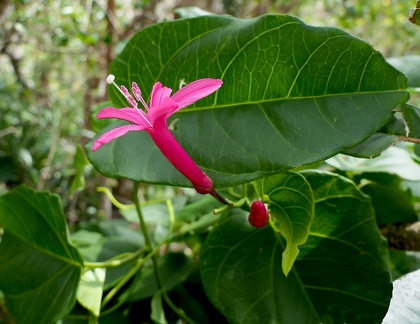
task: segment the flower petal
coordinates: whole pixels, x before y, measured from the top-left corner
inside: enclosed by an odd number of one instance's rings
[[[127,132],[132,131],[143,131],[150,127],[131,125],[125,125],[127,126],[122,126],[111,130],[105,133],[96,140],[93,145],[92,150],[94,152],[102,146],[110,142],[116,138],[120,137],[126,134]]]
[[[135,124],[141,126],[150,126],[145,119],[148,119],[146,114],[142,111],[137,109],[131,108],[124,108],[120,109],[110,108],[104,108],[97,114],[97,118],[100,119],[114,118],[127,121]]]
[[[194,103],[199,100],[211,94],[220,88],[223,82],[217,79],[206,78],[204,79],[200,79],[190,83],[175,93],[171,98],[179,104],[178,110],[183,108]]]
[[[165,116],[165,123],[167,119],[173,112],[177,111],[178,105],[176,102],[169,97],[166,97],[160,106],[157,106],[151,107],[148,113],[149,119],[154,127],[155,125],[155,121],[160,117]]]
[[[151,108],[155,106],[159,106],[163,104],[164,99],[169,97],[172,91],[172,89],[165,87],[163,87],[161,83],[157,82],[153,87],[151,95],[150,105],[150,109]]]

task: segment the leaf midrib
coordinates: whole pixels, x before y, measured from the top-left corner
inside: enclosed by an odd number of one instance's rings
[[[245,102],[240,102],[229,104],[225,104],[206,106],[195,107],[184,109],[179,110],[176,114],[182,114],[189,113],[206,110],[223,109],[230,108],[247,105],[253,105],[260,106],[267,103],[271,103],[281,101],[305,100],[312,99],[314,100],[327,98],[332,97],[348,96],[361,95],[368,95],[370,94],[375,95],[389,93],[403,93],[410,94],[404,89],[399,89],[397,90],[392,90],[370,91],[363,92],[345,93],[333,94],[312,96],[300,97],[288,97],[269,99],[253,101]]]

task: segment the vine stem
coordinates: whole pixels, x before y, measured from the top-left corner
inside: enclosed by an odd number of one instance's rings
[[[160,270],[158,266],[158,261],[155,253],[152,257],[155,277],[159,289],[162,293],[165,301],[175,314],[176,314],[182,319],[191,324],[195,324],[195,322],[191,319],[180,309],[171,301],[165,289],[162,284]],[[139,183],[136,181],[134,184],[133,196],[134,195],[133,199],[139,219],[140,225],[142,230],[146,245],[151,247],[152,245],[151,239],[148,230],[147,225],[144,219],[141,209],[141,204],[138,195]],[[169,208],[170,218],[171,222],[170,230],[172,230],[174,221],[174,213],[173,208]],[[167,207],[170,207],[169,203]]]
[[[398,140],[405,142],[413,143],[416,144],[420,144],[420,140],[419,138],[415,138],[403,136],[402,136],[398,138],[400,139]]]
[[[152,248],[148,246],[147,246],[133,253],[129,253],[127,256],[108,260],[103,262],[84,262],[84,267],[88,270],[98,268],[111,268],[118,267],[133,260],[138,258],[146,252],[150,250]]]

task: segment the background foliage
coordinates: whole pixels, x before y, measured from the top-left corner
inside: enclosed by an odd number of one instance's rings
[[[24,316],[33,316],[41,324],[65,318],[65,322],[95,321],[100,314],[100,322],[152,321],[157,323],[174,322],[184,315],[197,322],[380,322],[386,314],[392,290],[388,270],[393,280],[418,268],[419,237],[414,234],[402,241],[407,226],[416,226],[420,198],[418,148],[412,144],[398,145],[372,160],[336,155],[324,163],[322,161],[340,152],[360,157],[371,157],[400,140],[416,142],[420,115],[416,106],[419,28],[407,21],[408,9],[416,5],[399,1],[194,1],[200,8],[185,8],[192,4],[187,1],[3,1],[0,6],[0,322],[27,321]],[[127,146],[112,144],[93,155],[84,147],[108,122],[99,122],[91,116],[103,106],[109,95],[104,80],[110,70],[122,84],[137,80],[146,94],[157,79],[176,90],[180,81],[220,75],[204,61],[196,73],[183,54],[191,59],[196,48],[205,58],[206,46],[195,43],[189,38],[202,36],[212,26],[226,26],[206,39],[208,46],[218,49],[217,65],[224,71],[226,64],[233,64],[230,74],[224,74],[225,85],[216,96],[199,102],[175,123],[174,135],[221,188],[261,180],[224,190],[223,194],[231,198],[269,199],[272,219],[271,225],[259,231],[249,227],[247,206],[214,216],[212,210],[221,206],[210,197],[196,196],[189,190],[164,185],[189,185],[176,171],[161,172],[171,166],[161,159],[145,134],[131,134],[120,141]],[[325,64],[343,62],[331,71],[357,71],[357,62],[372,64],[366,88],[346,84],[342,90],[339,83],[319,83],[317,88],[314,73],[326,73],[320,61],[311,62],[296,87],[269,94],[257,85],[247,88],[250,79],[272,79],[273,74],[269,71],[278,59],[270,54],[284,48],[303,62],[315,51],[297,43],[306,34],[319,37],[319,45],[341,34],[343,42],[333,42],[336,49],[326,46]],[[338,116],[343,118],[329,130],[327,126],[317,129],[306,127],[323,114],[308,115],[313,107],[326,107],[325,94],[338,94],[337,108],[350,100],[367,108],[360,114],[343,115],[345,110],[331,110],[330,123]],[[217,144],[239,135],[247,154],[239,155],[232,143],[223,150],[212,144],[213,136],[199,131],[192,125],[201,120],[214,121],[208,128],[211,131],[215,125],[228,132],[217,139]],[[279,116],[263,117],[254,113],[257,104],[265,114],[273,113],[272,106],[278,106],[282,120],[288,120],[282,135],[289,136],[296,127],[308,132],[284,140],[267,132],[267,125]],[[272,24],[298,23],[278,39],[260,37],[257,48],[242,45]],[[251,22],[227,17],[203,18],[197,24],[180,22],[171,30],[174,18],[194,17],[207,11],[241,18],[259,17]],[[409,306],[412,312],[400,314],[400,308],[393,303],[384,321],[399,317],[415,323],[420,313],[416,305]],[[387,120],[392,109],[407,100],[404,77],[385,63],[369,44],[409,78],[411,101]],[[308,25],[337,27],[365,40],[367,44],[338,30],[316,29],[299,24],[296,19],[260,16],[267,13],[296,15]],[[187,47],[178,56],[168,56],[163,66],[153,51],[164,48],[176,48],[184,40]],[[138,193],[151,241],[147,242],[132,203]],[[305,231],[294,237],[284,229],[288,220],[302,217]],[[309,163],[318,162],[309,171],[296,170],[265,179],[260,178]],[[154,72],[129,74],[122,66],[128,64],[142,70],[146,61]],[[399,280],[393,289],[407,289],[416,272]],[[110,156],[124,156],[131,164],[109,165]],[[148,47],[141,61],[127,54],[134,49]],[[247,62],[256,49],[266,48],[265,55]],[[116,91],[109,92],[114,105],[123,104]],[[395,249],[388,250],[377,226]],[[288,34],[295,33],[295,42],[281,42]],[[300,109],[299,114],[288,114],[281,107]],[[239,122],[232,105],[244,112]],[[155,38],[158,33],[168,43],[156,44]],[[144,156],[153,156],[153,165],[143,163]],[[137,184],[122,177],[161,185]],[[243,46],[244,56],[230,56]],[[294,74],[285,66],[280,68],[284,75]],[[37,311],[21,311],[32,303]],[[289,96],[302,100],[298,103],[288,103]],[[20,278],[17,286],[10,273]],[[291,151],[284,142],[299,148]],[[152,254],[156,256],[157,263],[149,262]],[[219,108],[219,116],[208,107]],[[298,210],[303,205],[307,218]]]

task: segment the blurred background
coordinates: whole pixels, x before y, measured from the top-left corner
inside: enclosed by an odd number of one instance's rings
[[[409,8],[416,5],[415,1],[379,0],[270,0],[251,1],[247,0],[176,0],[148,1],[116,0],[58,1],[0,0],[0,195],[15,186],[23,183],[40,190],[48,190],[61,195],[64,210],[71,223],[82,217],[96,214],[98,210],[103,210],[105,216],[109,214],[110,202],[95,191],[98,185],[112,186],[124,198],[124,182],[103,178],[91,168],[81,149],[85,143],[91,139],[99,127],[91,117],[99,104],[107,100],[105,80],[109,65],[131,36],[141,29],[158,22],[203,14],[204,11],[244,18],[250,18],[269,13],[295,15],[310,25],[339,27],[369,42],[386,57],[400,56],[419,53],[420,28],[408,21]]]

